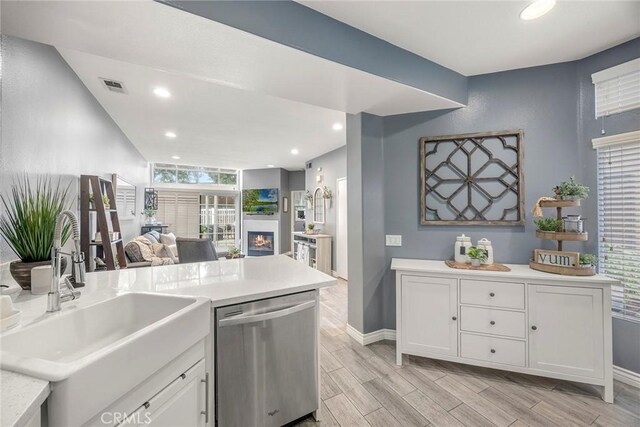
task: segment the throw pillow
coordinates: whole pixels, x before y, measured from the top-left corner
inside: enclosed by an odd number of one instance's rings
[[[160,238],[159,242],[168,245],[175,245],[176,243],[176,237],[173,232],[166,234],[160,234]]]
[[[141,262],[145,261],[142,255],[141,249],[139,244],[134,240],[128,243],[125,247],[125,252],[130,262]]]
[[[145,234],[142,237],[146,238],[150,243],[159,243],[159,241],[153,233],[154,232],[149,232]]]

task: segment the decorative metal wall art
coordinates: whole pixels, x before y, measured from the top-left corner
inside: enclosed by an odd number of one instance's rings
[[[144,197],[144,209],[154,210],[158,210],[158,191],[154,188],[145,188]]]
[[[524,224],[524,197],[523,154],[524,132],[520,130],[512,130],[420,138],[420,187],[421,225],[494,225],[517,226]]]

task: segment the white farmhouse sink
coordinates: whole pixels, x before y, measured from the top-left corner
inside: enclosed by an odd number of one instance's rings
[[[131,293],[122,295],[90,306],[56,314],[35,324],[0,336],[0,367],[52,382],[52,392],[48,404],[51,425],[78,425],[89,419],[206,336],[210,329],[210,300],[205,298],[169,296]]]

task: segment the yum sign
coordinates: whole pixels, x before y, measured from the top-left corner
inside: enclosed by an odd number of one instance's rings
[[[536,263],[548,265],[567,267],[576,267],[579,262],[579,252],[552,251],[548,250],[534,249],[534,259]]]

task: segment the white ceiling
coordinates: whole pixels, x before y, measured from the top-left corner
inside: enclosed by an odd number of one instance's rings
[[[640,1],[559,1],[554,9],[546,15],[536,20],[526,22],[519,19],[519,13],[531,2],[523,1],[361,1],[301,1],[299,2],[318,11],[465,75],[474,75],[555,63],[579,59],[640,36]]]
[[[136,1],[12,1],[2,0],[2,28],[4,33],[65,48],[186,75],[216,83],[344,112],[357,113],[364,111],[379,115],[386,115],[458,107],[462,105],[418,89],[320,58],[242,31],[150,0]]]
[[[364,111],[381,115],[459,107],[457,103],[411,87],[338,64],[221,24],[150,0],[134,1],[6,1],[1,2],[3,33],[55,46],[105,109],[145,157],[151,161],[235,168],[263,168],[269,164],[289,169],[303,169],[304,162],[345,144],[345,131],[332,131],[332,124],[346,120],[344,112],[357,113]],[[128,96],[110,93],[100,86],[99,77],[123,81],[129,91]],[[174,95],[170,100],[159,100],[150,93],[155,84],[166,86]],[[174,130],[179,137],[170,141],[163,136],[167,130]],[[300,150],[297,156],[291,154],[292,147]]]
[[[288,169],[302,168],[305,161],[337,148],[345,144],[345,131],[334,131],[331,126],[335,123],[345,124],[345,113],[317,107],[208,82],[203,80],[66,49],[58,48],[61,55],[123,131],[149,161],[243,169],[264,168],[269,164]],[[105,88],[99,77],[113,79],[124,83],[127,94],[111,92]],[[159,98],[152,93],[154,86],[168,88],[172,96],[166,99]],[[177,138],[167,138],[164,134],[169,131],[176,133]],[[298,155],[291,155],[292,148],[300,150]],[[176,154],[180,160],[172,159]]]

